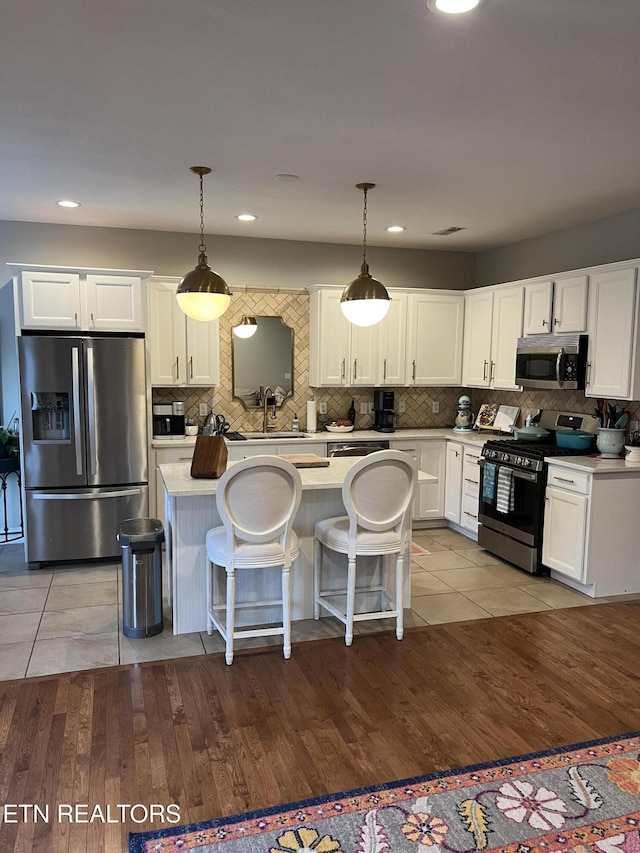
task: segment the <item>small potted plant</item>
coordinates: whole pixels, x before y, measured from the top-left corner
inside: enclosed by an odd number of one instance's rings
[[[14,430],[1,426],[0,429],[0,457],[6,457],[17,456],[19,453],[19,434]]]

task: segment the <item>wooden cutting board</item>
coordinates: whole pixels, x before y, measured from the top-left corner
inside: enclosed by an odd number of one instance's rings
[[[291,463],[294,467],[299,468],[328,467],[330,462],[329,458],[323,458],[311,453],[301,453],[299,454],[279,454],[280,457]]]

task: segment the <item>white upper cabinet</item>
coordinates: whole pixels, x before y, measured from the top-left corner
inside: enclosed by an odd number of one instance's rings
[[[343,288],[330,286],[315,286],[310,289],[310,385],[314,387],[343,386],[372,386],[378,384],[378,361],[380,330],[381,323],[368,327],[362,327],[350,324],[342,312],[340,305]]]
[[[310,290],[310,384],[315,387],[336,386],[460,385],[464,309],[464,294],[446,291],[407,291],[390,289],[391,304],[386,317],[379,323],[370,327],[358,327],[347,322],[340,308],[342,288],[329,286],[312,286]]]
[[[391,386],[404,385],[406,380],[406,339],[408,294],[400,291],[392,291],[389,312],[378,325],[377,372],[377,385],[384,386]]]
[[[483,289],[476,293],[466,295],[465,313],[462,381],[463,386],[484,387],[489,387],[490,383],[491,353],[493,306],[493,292]]]
[[[219,325],[217,320],[205,322],[196,321],[186,316],[179,307],[175,295],[179,279],[153,279],[149,285],[149,324],[148,345],[151,384],[157,386],[174,386],[195,385],[205,387],[219,384]]]
[[[460,385],[462,373],[462,348],[464,328],[465,296],[461,293],[445,291],[408,291],[406,370],[405,384],[413,386],[437,386]]]
[[[639,328],[637,268],[622,268],[614,271],[592,272],[590,280],[587,374],[585,396],[634,400],[640,399],[640,375],[638,339]]]
[[[515,383],[515,372],[517,341],[522,334],[524,291],[520,285],[510,288],[499,289],[494,292],[492,324],[491,365],[490,375],[491,387],[495,389],[512,390],[520,389]]]
[[[556,334],[587,331],[588,275],[573,276],[535,282],[525,285],[524,334],[528,335],[549,333]]]
[[[89,331],[142,332],[146,331],[146,321],[144,282],[151,275],[151,271],[134,271],[71,269],[36,265],[23,268],[11,264],[14,270],[14,288],[18,327],[25,329]]]
[[[490,292],[483,288],[466,296],[462,383],[465,386],[513,390],[519,387],[515,383],[515,368],[517,340],[522,335],[524,288],[520,285],[507,288],[500,288]]]
[[[89,330],[106,331],[115,329],[125,331],[141,331],[147,329],[144,320],[142,285],[139,276],[99,275],[87,274],[86,281],[87,311],[89,318]]]

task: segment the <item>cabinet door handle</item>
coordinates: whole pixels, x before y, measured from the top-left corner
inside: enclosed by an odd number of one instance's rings
[[[190,356],[189,362],[190,372],[190,378],[193,379],[193,356]]]
[[[483,376],[483,381],[487,380],[487,375],[488,361],[484,359]]]
[[[554,325],[556,326],[560,325],[560,321],[556,318],[554,318]]]
[[[414,359],[412,362],[412,380],[415,381],[416,377],[416,362]]]
[[[353,375],[354,381],[357,379],[357,359],[354,359]]]
[[[476,485],[478,485],[479,482],[480,481],[469,478],[465,478],[465,482],[472,483]]]
[[[474,519],[477,519],[478,516],[465,510],[464,513]]]
[[[385,357],[383,364],[383,381],[385,381],[386,383],[387,365],[387,360]]]
[[[176,356],[176,380],[180,379],[179,378],[179,356]]]
[[[90,316],[92,325],[95,326],[95,320],[93,312],[91,312]]]
[[[572,479],[565,478],[558,476],[553,477],[554,482],[555,481],[572,484],[575,484],[575,481]]]
[[[489,381],[493,381],[494,375],[495,363],[492,359],[491,363]]]
[[[548,325],[548,323],[546,319],[543,319],[542,322],[542,326],[544,326]]]
[[[341,379],[344,380],[345,378],[345,374],[346,366],[345,359],[342,360],[341,375]]]
[[[78,315],[77,312],[74,312],[74,321],[77,326],[78,319]]]
[[[591,363],[590,361],[587,361],[586,370],[585,384],[587,387],[590,385]]]

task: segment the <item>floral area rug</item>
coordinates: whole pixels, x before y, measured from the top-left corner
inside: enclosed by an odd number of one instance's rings
[[[173,853],[193,849],[203,853],[417,853],[495,851],[502,853],[640,853],[640,731],[618,737],[362,789],[222,819],[130,836],[130,853]]]

